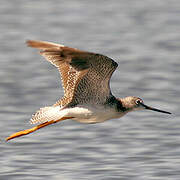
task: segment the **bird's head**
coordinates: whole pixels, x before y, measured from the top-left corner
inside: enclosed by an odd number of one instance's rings
[[[172,114],[169,112],[161,110],[145,105],[142,99],[138,97],[128,96],[130,97],[126,97],[122,99],[121,100],[123,107],[124,107],[128,110],[126,111],[142,110],[144,109],[149,110],[155,111],[168,114]]]

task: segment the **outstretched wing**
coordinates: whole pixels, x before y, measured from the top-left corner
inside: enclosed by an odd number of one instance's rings
[[[61,106],[80,104],[87,103],[104,103],[111,93],[109,85],[109,81],[112,74],[118,66],[116,62],[109,58],[105,56],[98,54],[83,51],[73,48],[68,47],[58,44],[41,41],[28,40],[27,45],[34,48],[41,49],[40,54],[46,58],[50,62],[57,67],[61,75],[61,78],[64,90],[64,97],[57,102],[54,106],[60,105]]]

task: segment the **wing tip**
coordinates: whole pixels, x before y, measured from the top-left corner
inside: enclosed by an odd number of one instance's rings
[[[53,48],[57,48],[64,47],[64,45],[60,44],[53,43],[45,41],[31,40],[26,40],[26,43],[28,47],[30,47],[45,50],[43,49]]]
[[[26,40],[26,45],[29,47],[36,47],[37,46],[37,42],[40,42],[38,41],[30,40]]]

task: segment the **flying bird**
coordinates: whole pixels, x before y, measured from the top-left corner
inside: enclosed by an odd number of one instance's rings
[[[129,112],[137,110],[151,110],[163,113],[172,114],[169,112],[161,110],[145,105],[142,99],[138,97],[131,96],[123,98],[116,98],[112,93],[109,85],[111,76],[116,69],[118,65],[114,60],[106,56],[100,54],[83,51],[78,49],[72,48],[59,44],[48,42],[42,41],[28,40],[26,44],[30,47],[35,48],[40,50],[40,54],[48,61],[58,68],[60,74],[63,87],[64,91],[64,96],[58,101],[54,105],[46,107],[40,108],[32,117],[30,121],[33,125],[34,124],[38,123],[38,125],[32,128],[17,132],[13,134],[6,139],[7,141],[11,139],[31,133],[39,129],[51,124],[56,123],[63,120],[70,119],[83,123],[99,123],[108,120],[122,117]]]

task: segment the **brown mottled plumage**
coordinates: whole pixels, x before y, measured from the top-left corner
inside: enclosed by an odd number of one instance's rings
[[[41,50],[40,53],[43,56],[50,62],[57,67],[61,75],[61,78],[64,90],[64,97],[62,98],[52,106],[42,108],[38,111],[32,116],[31,123],[43,123],[30,129],[18,132],[14,134],[7,138],[7,140],[13,139],[13,138],[28,134],[33,132],[48,125],[67,119],[72,119],[84,123],[96,123],[105,121],[111,119],[115,118],[119,118],[126,114],[126,113],[134,110],[147,109],[170,114],[169,112],[164,111],[153,108],[146,106],[140,98],[136,97],[128,97],[120,99],[114,97],[111,92],[109,84],[110,79],[112,74],[116,69],[118,65],[115,61],[106,56],[94,53],[87,52],[57,44],[48,42],[28,40],[27,43],[28,46]]]
[[[111,93],[109,86],[109,81],[112,74],[118,66],[116,62],[109,58],[105,56],[98,54],[87,52],[81,51],[77,49],[66,47],[62,45],[39,41],[31,41],[27,41],[28,46],[43,50],[39,53],[46,58],[50,62],[57,67],[61,75],[61,78],[64,90],[64,97],[57,102],[54,106],[62,106],[60,107],[69,106],[73,106],[77,104],[82,104],[86,103],[95,104],[104,104]],[[34,123],[39,122],[40,118],[39,117],[43,111],[43,108],[35,114],[31,120]]]

